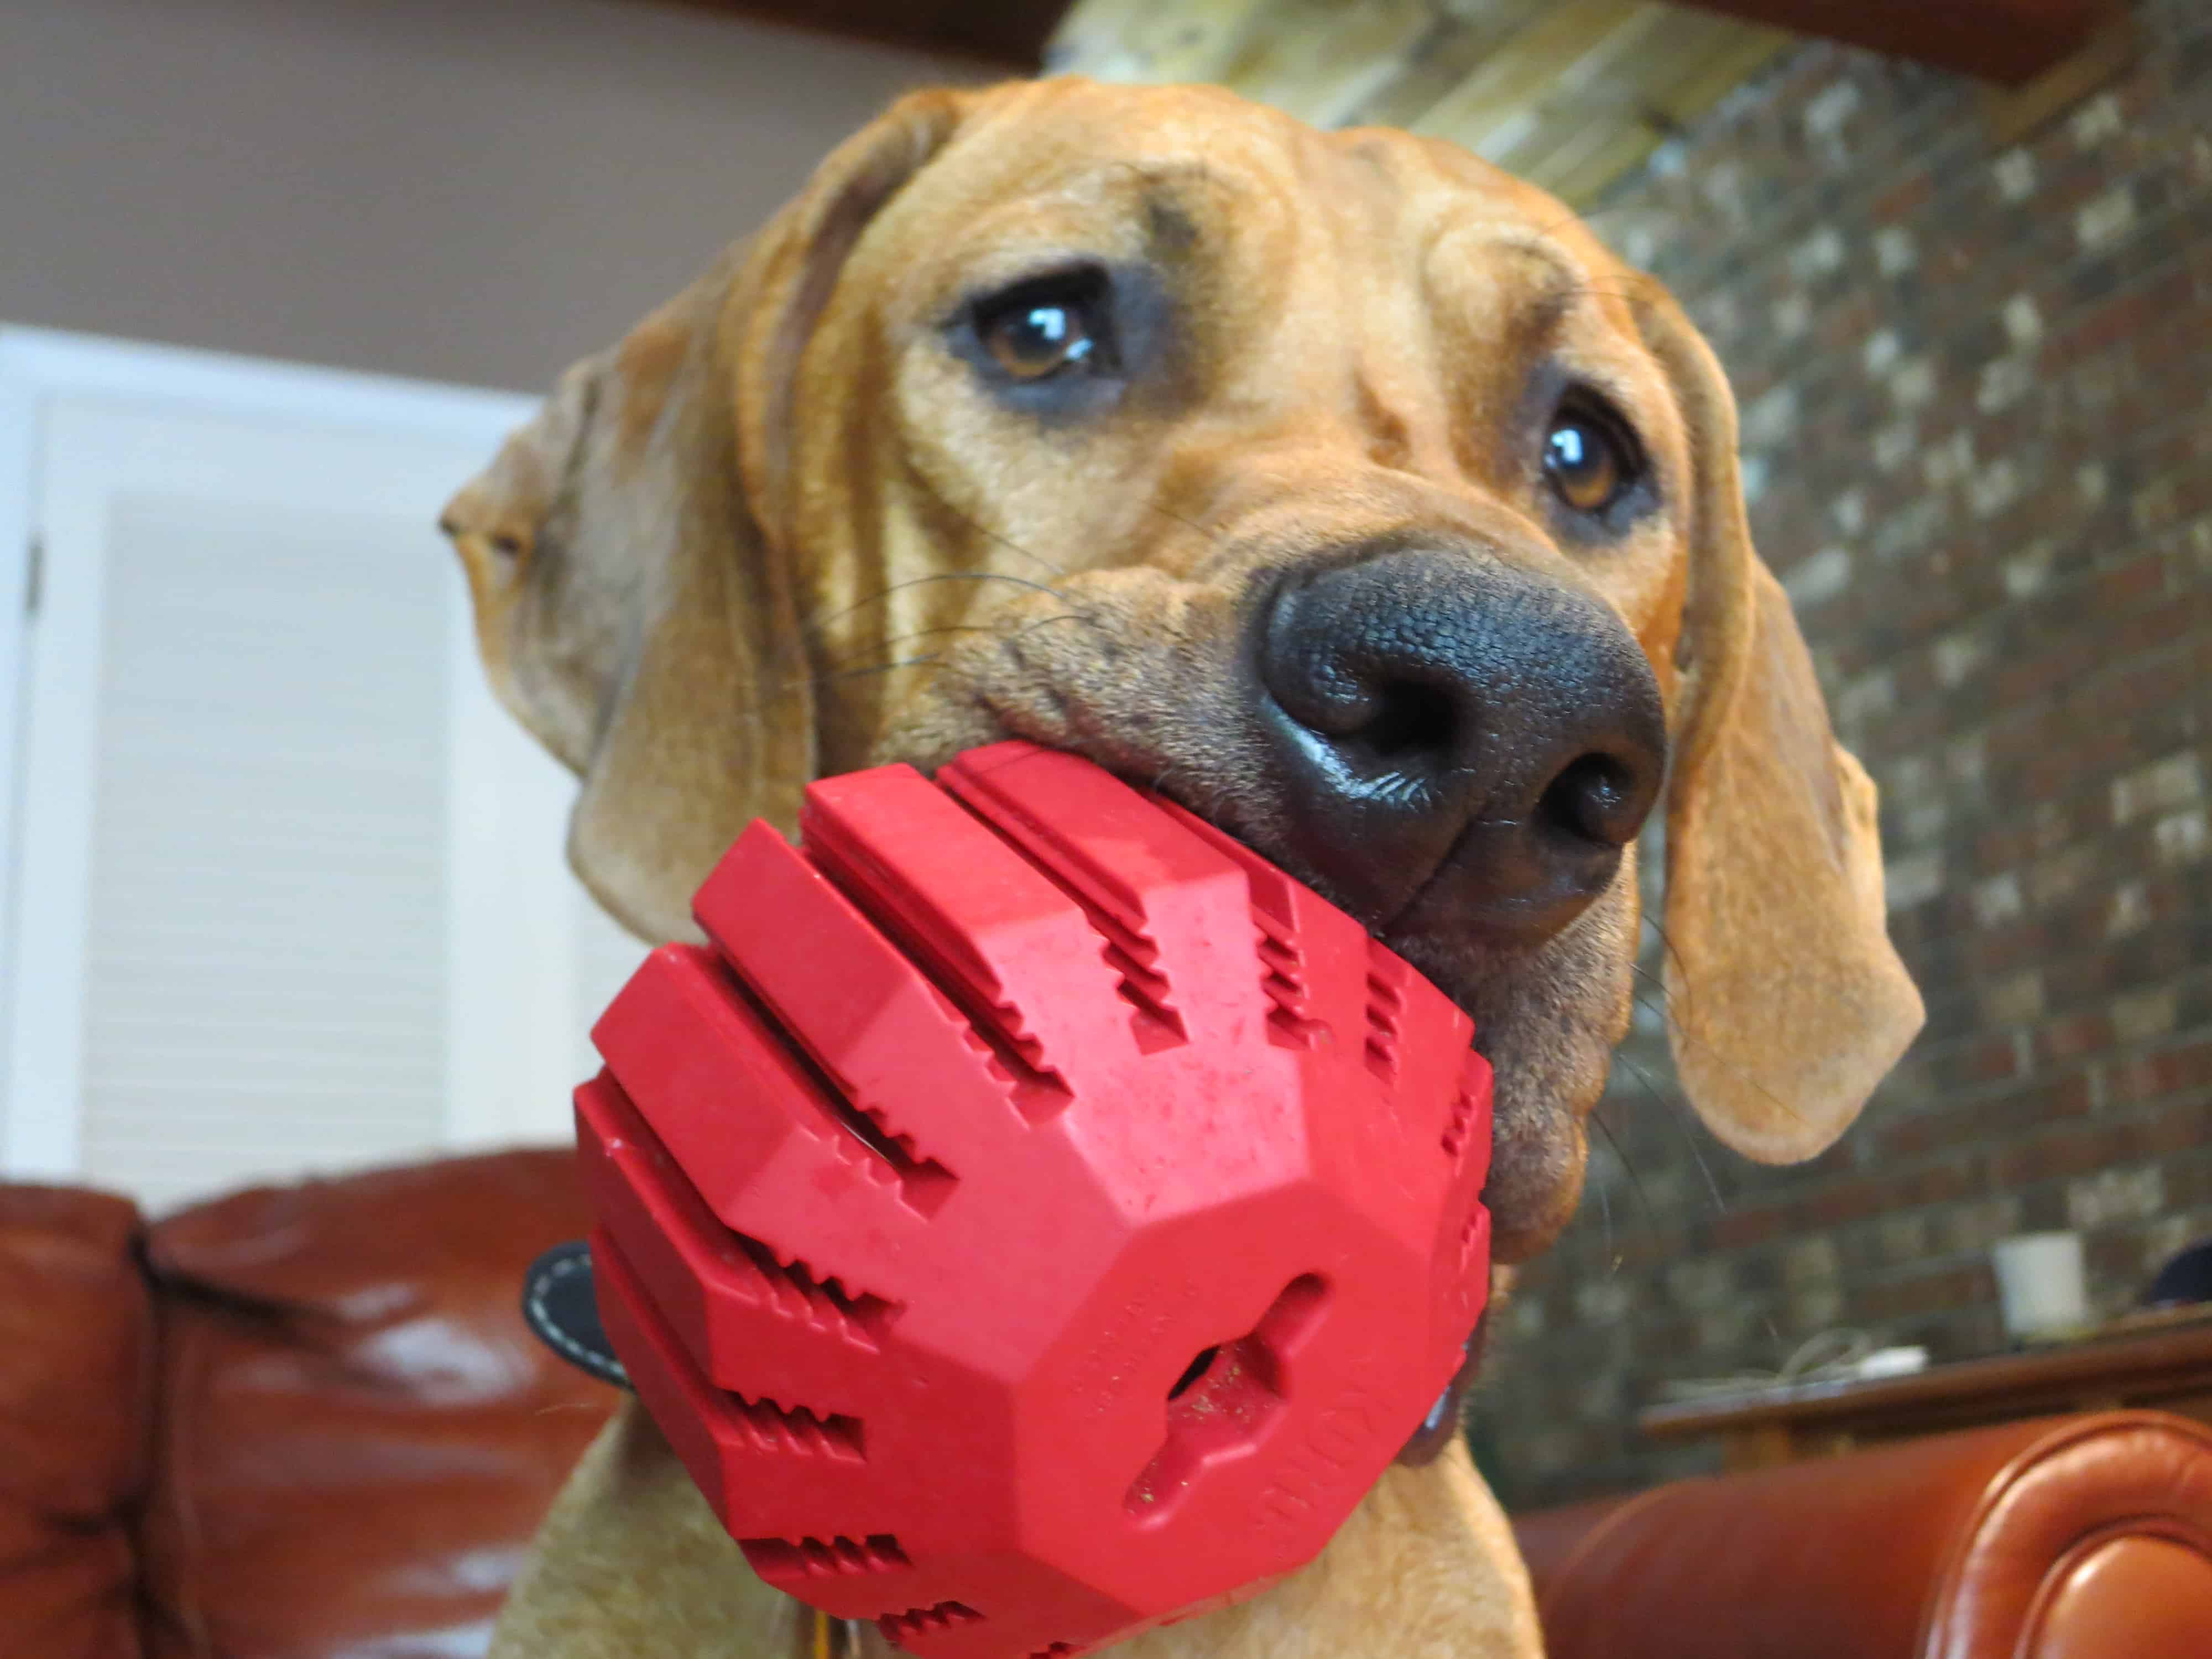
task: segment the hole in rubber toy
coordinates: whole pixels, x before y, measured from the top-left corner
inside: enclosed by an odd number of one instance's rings
[[[1328,1292],[1320,1277],[1305,1273],[1285,1286],[1249,1335],[1201,1352],[1168,1395],[1165,1443],[1130,1487],[1124,1505],[1141,1522],[1164,1521],[1209,1465],[1239,1455],[1257,1442],[1282,1411],[1297,1352],[1316,1329]]]
[[[1217,1345],[1203,1350],[1196,1356],[1170,1389],[1167,1397],[1171,1401],[1178,1399],[1202,1379],[1218,1356],[1220,1350]]]

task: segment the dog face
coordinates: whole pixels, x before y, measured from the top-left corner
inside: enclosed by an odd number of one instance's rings
[[[1522,1259],[1557,1233],[1579,1194],[1585,1120],[1627,1021],[1638,918],[1633,838],[1665,793],[1670,1011],[1685,1086],[1720,1138],[1756,1158],[1808,1156],[1836,1136],[1919,1024],[1919,1002],[1886,940],[1871,784],[1836,744],[1786,601],[1751,549],[1736,480],[1733,404],[1706,349],[1657,285],[1623,268],[1555,202],[1445,145],[1382,131],[1322,135],[1222,93],[1056,82],[912,96],[834,154],[798,202],[611,352],[582,363],[445,519],[469,571],[487,671],[507,705],[583,779],[570,844],[578,872],[618,916],[649,938],[689,935],[688,895],[751,816],[790,823],[806,779],[889,758],[931,768],[963,748],[1012,735],[1074,750],[1182,801],[1342,904],[1466,1006],[1498,1077],[1492,1206],[1499,1259]]]

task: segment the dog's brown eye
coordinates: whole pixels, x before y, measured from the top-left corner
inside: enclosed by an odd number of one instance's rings
[[[998,366],[1018,380],[1036,380],[1085,362],[1091,356],[1097,343],[1083,307],[1039,298],[1032,301],[1019,301],[982,320],[980,331],[983,343]]]
[[[1005,393],[1036,388],[1027,406],[1037,413],[1045,406],[1035,401],[1085,398],[1114,380],[1121,367],[1113,333],[1112,279],[1102,266],[1084,265],[1030,278],[971,301],[955,347],[965,335],[973,360]]]
[[[1600,514],[1618,500],[1633,480],[1633,462],[1623,441],[1607,422],[1593,416],[1565,410],[1554,418],[1544,444],[1543,471],[1553,489],[1565,504],[1579,514]]]

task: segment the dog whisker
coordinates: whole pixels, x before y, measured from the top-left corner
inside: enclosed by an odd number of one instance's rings
[[[1728,1206],[1711,1168],[1695,1139],[1690,1125],[1683,1118],[1680,1101],[1675,1091],[1663,1089],[1638,1065],[1624,1052],[1618,1052],[1615,1056],[1666,1109],[1669,1120],[1680,1132],[1710,1194],[1716,1213],[1726,1213]]]
[[[996,635],[1002,630],[986,623],[947,623],[916,629],[882,641],[878,648],[886,652],[929,639],[951,635],[966,634]],[[872,665],[856,659],[830,665],[815,678],[814,684],[853,674],[867,674],[893,665]]]
[[[848,682],[907,670],[927,669],[960,673],[958,665],[938,655],[916,655],[875,664],[854,664],[831,668],[820,674],[786,682],[787,688]],[[935,635],[958,634],[979,634],[1013,640],[1042,628],[1071,621],[1097,627],[1096,619],[1072,611],[1032,620],[1011,631],[986,624],[947,624],[916,630],[886,642],[886,648]]]
[[[1172,510],[1156,501],[1147,501],[1146,507],[1219,546],[1227,541],[1225,532]]]
[[[913,644],[922,640],[949,635],[965,633],[987,633],[994,631],[986,624],[967,623],[946,623],[913,630],[882,641],[880,648],[888,650]],[[831,674],[865,668],[866,665],[854,661],[834,665],[825,672]]]
[[[1669,994],[1663,980],[1642,967],[1640,963],[1631,963],[1632,975],[1649,986],[1657,1001],[1650,1003],[1639,999],[1639,1005],[1665,1020],[1671,1028],[1674,1022],[1671,1012]]]
[[[1687,965],[1662,925],[1657,919],[1646,913],[1642,918],[1643,922],[1651,929],[1660,943],[1662,957],[1686,977],[1688,971]]]
[[[982,524],[955,505],[914,462],[910,447],[901,450],[900,458],[905,476],[927,493],[940,509],[975,534],[990,540],[1043,568],[1055,576],[1069,575],[1068,569],[1038,554],[1007,535]]]
[[[1619,1264],[1613,1248],[1613,1225],[1608,1188],[1601,1182],[1597,1187],[1601,1221],[1601,1245],[1603,1253],[1613,1263],[1616,1270]]]
[[[1001,633],[1006,640],[1016,640],[1048,626],[1068,622],[1077,622],[1091,628],[1101,628],[1096,618],[1073,610],[1061,614],[1031,620],[1012,630],[990,629],[987,631]]]
[[[1634,1165],[1627,1157],[1613,1131],[1604,1117],[1601,1106],[1592,1109],[1589,1119],[1599,1128],[1628,1178],[1647,1225],[1656,1235],[1658,1231],[1657,1217]]]
[[[813,620],[809,626],[817,633],[871,605],[882,604],[896,593],[927,586],[947,582],[985,583],[1001,582],[1065,600],[1066,596],[1051,585],[1008,573],[995,571],[945,571],[910,578],[890,585],[842,609]]]

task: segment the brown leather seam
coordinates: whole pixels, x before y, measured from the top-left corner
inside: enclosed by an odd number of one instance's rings
[[[2139,1410],[2098,1413],[2075,1422],[2065,1422],[2014,1453],[1984,1484],[1983,1492],[1950,1547],[1943,1569],[1923,1610],[1914,1652],[1925,1655],[1936,1632],[1947,1623],[1956,1602],[1966,1563],[1992,1510],[2003,1500],[2033,1468],[2064,1449],[2121,1431],[2151,1430],[2197,1441],[2204,1451],[2212,1454],[2212,1432],[2191,1420],[2165,1413]]]
[[[2205,1559],[2209,1569],[2212,1569],[2212,1536],[2170,1516],[2146,1515],[2118,1518],[2094,1529],[2063,1551],[2043,1577],[2023,1618],[2016,1653],[2023,1659],[2033,1652],[2053,1601],[2083,1562],[2109,1544],[2135,1539],[2158,1539],[2180,1544]]]

